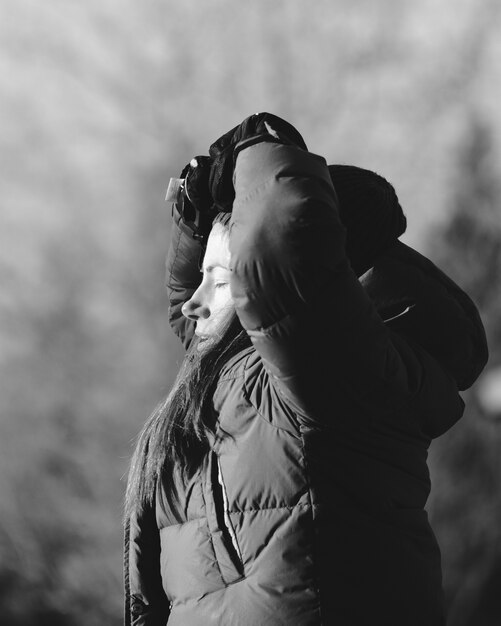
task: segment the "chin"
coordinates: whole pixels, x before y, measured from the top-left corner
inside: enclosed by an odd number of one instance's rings
[[[209,348],[214,342],[214,338],[211,336],[197,336],[197,339],[196,350],[200,352],[205,350]]]

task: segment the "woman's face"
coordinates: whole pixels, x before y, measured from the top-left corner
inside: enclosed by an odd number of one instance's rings
[[[202,271],[203,275],[202,282],[189,300],[182,306],[182,312],[184,316],[197,322],[195,333],[199,338],[200,347],[206,340],[216,338],[233,314],[234,310],[234,304],[230,289],[230,259],[228,230],[220,224],[215,223],[210,233],[204,258]]]

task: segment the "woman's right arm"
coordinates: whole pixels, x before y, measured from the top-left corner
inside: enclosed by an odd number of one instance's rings
[[[203,249],[200,243],[194,238],[191,230],[184,224],[178,211],[173,206],[173,217],[171,231],[171,242],[166,261],[166,284],[169,301],[169,321],[172,328],[187,350],[193,338],[195,327],[195,322],[185,317],[181,311],[182,305],[189,300],[198,287],[202,277],[200,271],[200,261],[203,254]]]
[[[160,568],[160,539],[154,513],[151,508],[138,517],[133,515],[127,522],[125,528],[124,565],[125,600],[125,626],[163,626],[167,623],[170,612],[169,602],[163,590]]]

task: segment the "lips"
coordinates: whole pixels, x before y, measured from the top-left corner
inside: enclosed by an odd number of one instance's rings
[[[200,345],[206,342],[210,337],[207,335],[196,334],[197,338],[197,344]]]
[[[205,335],[195,335],[197,336],[196,349],[198,351],[202,351],[206,349],[206,347],[210,345],[210,342],[207,341],[211,338],[209,336]]]

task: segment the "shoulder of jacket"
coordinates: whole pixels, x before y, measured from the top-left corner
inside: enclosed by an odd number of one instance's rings
[[[252,356],[256,353],[255,349],[251,346],[249,346],[231,358],[222,368],[219,378],[219,382],[240,378],[243,378],[249,361],[252,360]]]

